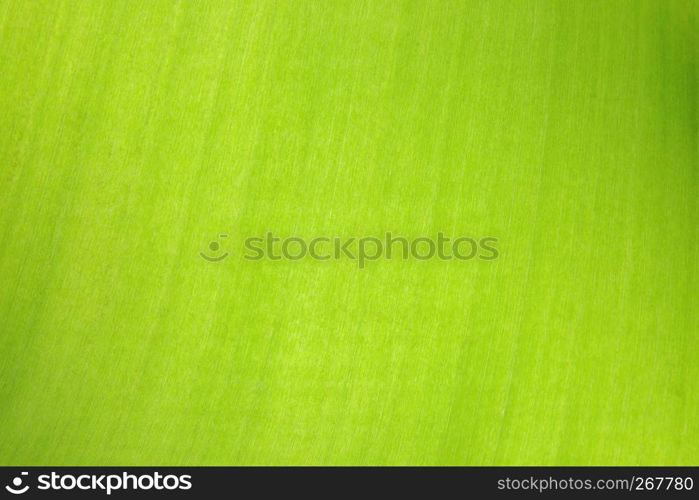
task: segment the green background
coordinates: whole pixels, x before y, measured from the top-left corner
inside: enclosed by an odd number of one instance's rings
[[[699,464],[698,179],[699,164],[699,2],[694,0],[322,1],[56,1],[1,0],[0,5],[0,461],[3,465],[350,464]],[[355,261],[246,261],[241,257],[243,238],[269,232],[303,237],[381,235],[388,230],[409,237],[437,234],[499,237],[497,261],[376,261],[359,270]],[[228,259],[212,265],[198,255],[223,232]]]

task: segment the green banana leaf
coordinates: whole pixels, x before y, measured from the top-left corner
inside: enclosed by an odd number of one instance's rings
[[[438,465],[698,465],[699,461],[699,3],[695,0],[289,0],[122,0],[0,1],[0,464],[5,465]],[[247,238],[382,238],[387,232],[407,238],[496,238],[497,259],[376,258],[360,266],[353,258],[295,259],[245,258]]]

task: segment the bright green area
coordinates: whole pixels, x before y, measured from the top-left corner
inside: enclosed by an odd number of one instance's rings
[[[505,0],[190,1],[2,0],[0,4],[0,463],[4,465],[351,464],[699,464],[699,1]],[[436,235],[498,236],[498,261],[377,261],[360,271],[354,261],[249,262],[241,258],[243,238],[269,231],[288,236]],[[231,234],[221,247],[233,255],[215,265],[198,256],[221,233]]]

